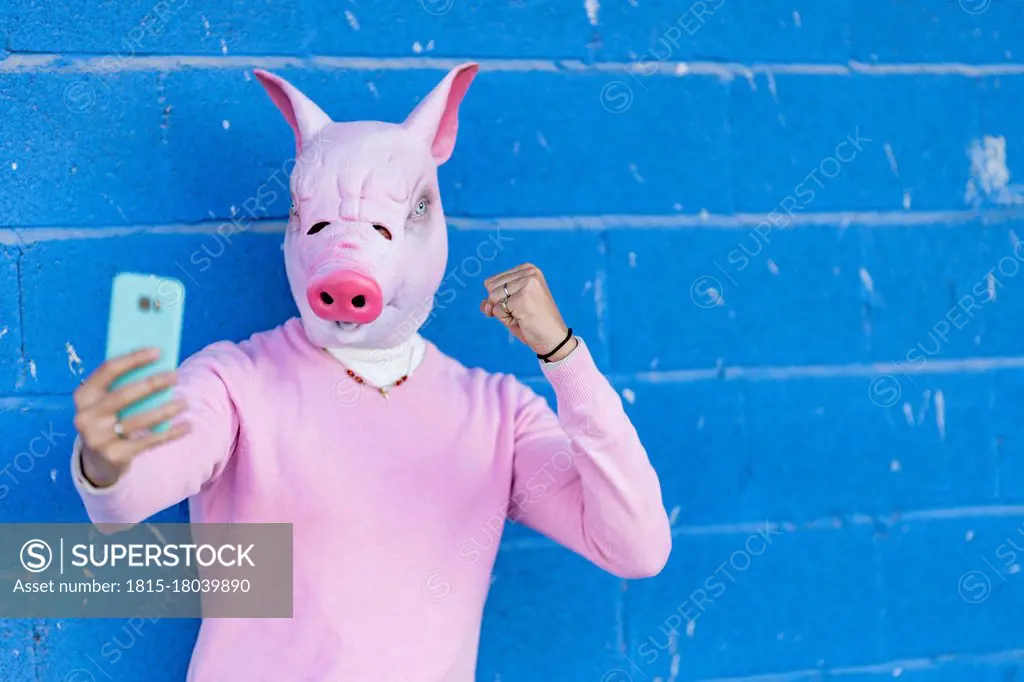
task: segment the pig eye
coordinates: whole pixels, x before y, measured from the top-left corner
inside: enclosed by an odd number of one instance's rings
[[[375,230],[379,232],[384,238],[388,240],[392,240],[392,235],[390,231],[385,226],[378,224],[374,224],[373,226]]]
[[[313,235],[317,233],[328,226],[330,222],[322,221],[315,224],[311,227],[307,233],[307,235]]]
[[[428,206],[428,202],[425,198],[421,198],[414,208],[413,213],[413,217],[419,217],[425,215],[427,211]]]

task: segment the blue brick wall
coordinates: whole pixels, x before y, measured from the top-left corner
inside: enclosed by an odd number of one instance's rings
[[[373,3],[71,0],[5,0],[0,18],[0,522],[85,520],[67,473],[74,386],[101,361],[109,280],[122,268],[181,276],[191,290],[183,352],[273,326],[293,314],[278,247],[288,203],[282,195],[250,222],[246,201],[282,177],[293,142],[251,72],[270,67],[297,83],[337,118],[399,120],[454,62],[471,57],[483,68],[463,106],[458,151],[440,176],[452,230],[449,288],[457,294],[424,331],[465,363],[518,373],[550,397],[533,361],[476,312],[483,243],[501,244],[486,274],[529,259],[545,268],[566,318],[587,338],[620,393],[659,470],[675,533],[675,552],[661,577],[621,582],[519,527],[510,529],[497,566],[481,644],[479,680],[594,682],[884,680],[1006,682],[1024,674],[1024,574],[1024,433],[1016,406],[1024,404],[1024,245],[1024,3],[1002,0],[815,0],[587,1],[379,0]],[[0,678],[15,681],[182,680],[196,629],[195,622],[0,620]],[[55,443],[43,455],[26,455],[27,442],[44,433]],[[234,217],[246,228],[226,243],[216,229]]]

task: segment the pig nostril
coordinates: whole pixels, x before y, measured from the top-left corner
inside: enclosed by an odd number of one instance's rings
[[[334,300],[327,292],[320,292],[320,299],[325,305],[329,305],[333,304]]]
[[[366,300],[364,296],[358,295],[352,299],[352,303],[355,308],[363,308],[366,304]]]

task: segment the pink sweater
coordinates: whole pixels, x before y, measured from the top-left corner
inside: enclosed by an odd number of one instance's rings
[[[512,377],[464,367],[429,343],[422,363],[407,382],[392,390],[387,401],[366,387],[356,400],[342,364],[307,340],[297,318],[239,344],[215,343],[182,363],[177,390],[189,400],[192,434],[141,456],[117,485],[98,491],[78,487],[93,522],[136,523],[188,497],[195,522],[288,522],[294,528],[294,614],[292,619],[209,619],[202,623],[189,671],[190,681],[260,680],[326,682],[470,682],[474,678],[481,619],[502,524],[506,517],[533,528],[620,577],[636,578],[655,575],[666,563],[672,541],[657,477],[615,391],[601,375],[583,342],[564,362],[541,366],[557,394],[557,418],[543,399]]]

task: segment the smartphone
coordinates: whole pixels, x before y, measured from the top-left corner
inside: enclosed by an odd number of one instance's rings
[[[185,297],[185,288],[179,280],[150,274],[120,273],[113,280],[105,357],[109,359],[149,347],[157,347],[162,353],[156,362],[132,370],[115,380],[109,390],[115,390],[119,387],[159,373],[173,370],[178,366]],[[169,388],[144,398],[119,412],[119,419],[123,420],[136,413],[148,411],[166,404],[172,398]],[[151,429],[160,433],[170,427],[170,422],[164,422]]]

